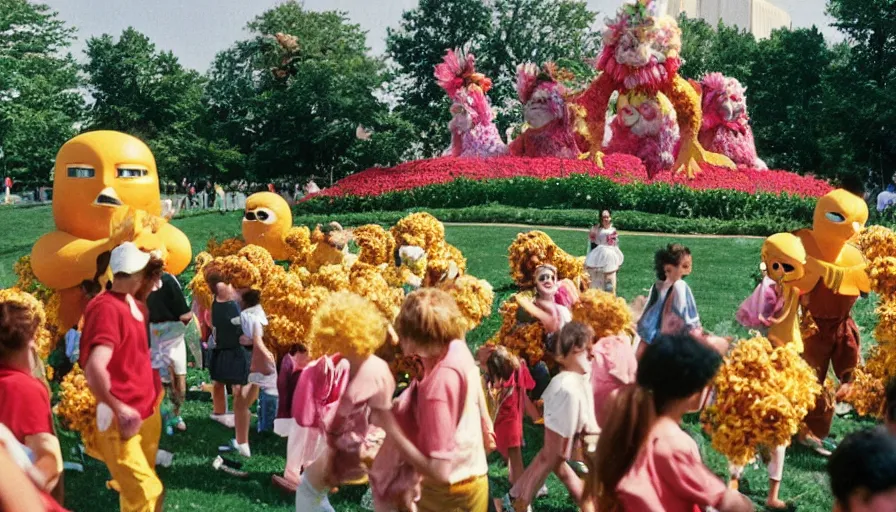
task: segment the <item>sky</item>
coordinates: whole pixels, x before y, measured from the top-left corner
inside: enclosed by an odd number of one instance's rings
[[[82,60],[87,38],[107,33],[117,36],[128,26],[132,26],[149,37],[160,50],[172,50],[184,66],[203,72],[208,69],[216,54],[247,35],[244,28],[248,21],[269,8],[279,4],[280,0],[38,0],[56,10],[64,21],[77,28],[77,39],[72,50],[78,60]],[[418,0],[299,0],[310,10],[342,10],[347,12],[350,19],[367,31],[368,45],[374,54],[384,53],[386,27],[397,26],[403,11],[415,7]],[[830,19],[824,14],[825,0],[771,0],[777,5],[790,13],[794,27],[818,26],[829,40],[835,41],[841,39],[836,30],[828,26]],[[621,0],[588,0],[589,7],[599,13],[599,21],[614,13]]]

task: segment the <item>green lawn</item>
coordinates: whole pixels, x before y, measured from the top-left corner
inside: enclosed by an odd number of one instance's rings
[[[168,491],[167,510],[292,510],[293,505],[270,486],[270,474],[282,471],[286,441],[274,436],[251,435],[253,456],[244,466],[251,476],[243,481],[210,468],[218,446],[227,443],[233,433],[209,419],[210,399],[199,394],[192,396],[185,409],[188,433],[162,437],[161,447],[175,453],[173,467],[158,471]],[[732,319],[737,306],[751,292],[762,240],[741,238],[689,238],[625,235],[619,241],[627,259],[619,275],[619,291],[627,300],[644,293],[653,281],[652,253],[665,242],[678,241],[690,246],[694,256],[694,274],[689,278],[706,328],[720,334],[743,334]],[[520,230],[506,227],[447,227],[447,240],[461,249],[468,259],[468,272],[491,282],[497,292],[495,308],[513,291],[506,260],[506,248]],[[795,501],[801,511],[831,510],[831,502],[824,470],[826,461],[796,446],[789,451],[781,497]],[[9,229],[0,241],[0,285],[9,286],[15,281],[11,268],[13,262],[28,251],[37,237],[53,228],[49,207],[29,209],[0,208],[0,222]],[[85,473],[68,472],[66,476],[66,506],[75,511],[115,509],[117,494],[105,489],[106,469],[95,461],[88,461]],[[233,236],[239,232],[239,214],[216,214],[180,219],[173,222],[192,239],[194,252],[204,248],[207,238]],[[559,481],[550,477],[550,495],[535,502],[536,511],[575,511]],[[712,450],[693,418],[686,426],[699,442],[704,459],[719,475],[726,475],[725,459]],[[749,496],[761,504],[768,488],[764,468],[748,468],[743,486]],[[587,241],[583,232],[547,230],[556,243],[572,254],[583,254]],[[331,500],[338,511],[359,511],[364,488],[344,488]],[[874,299],[861,300],[855,310],[867,344],[871,342]],[[495,314],[468,337],[471,344],[479,344],[494,332],[501,321]],[[527,457],[541,444],[538,428],[526,425]],[[836,438],[864,424],[856,420],[836,419],[834,431]],[[67,452],[77,443],[73,435],[65,434],[66,458],[78,460]],[[189,379],[197,383],[203,376],[197,371]],[[499,464],[492,464],[493,473],[500,474]]]

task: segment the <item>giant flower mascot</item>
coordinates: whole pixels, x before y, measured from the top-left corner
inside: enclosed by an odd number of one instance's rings
[[[452,117],[449,126],[452,136],[451,155],[457,157],[487,157],[505,155],[507,150],[493,121],[493,115],[490,103],[486,95],[492,84],[491,80],[481,73],[475,71],[475,56],[470,53],[463,53],[460,49],[447,51],[442,63],[435,67],[435,77],[440,87],[444,89],[452,101],[451,111]]]
[[[512,156],[578,158],[579,150],[575,140],[573,120],[565,100],[566,90],[556,79],[556,66],[552,63],[546,63],[541,70],[533,63],[519,64],[517,71],[517,94],[524,107],[524,116],[526,128],[520,135],[510,143],[509,150]]]
[[[818,329],[804,340],[804,359],[816,370],[818,383],[823,383],[831,365],[841,384],[837,394],[839,398],[846,395],[860,356],[860,338],[858,329],[851,315],[852,307],[860,295],[870,291],[871,285],[866,269],[866,261],[861,250],[849,243],[863,230],[869,214],[867,206],[862,198],[846,190],[835,189],[819,199],[815,208],[812,228],[796,231],[807,253],[806,275],[793,284],[803,293],[806,308]],[[809,432],[804,432],[800,439],[823,454],[827,451],[820,442],[829,434],[833,415],[833,406],[825,396],[821,396],[805,420]]]
[[[60,321],[69,326],[77,323],[83,309],[83,293],[79,286],[84,280],[93,280],[97,272],[97,257],[126,240],[132,240],[146,250],[161,250],[165,257],[166,271],[179,275],[191,261],[191,245],[184,234],[161,217],[161,200],[155,160],[149,148],[139,139],[123,133],[111,131],[95,131],[79,135],[65,143],[57,154],[53,190],[53,212],[56,230],[39,238],[32,250],[32,265],[35,276],[46,286],[60,292]]]
[[[675,151],[681,139],[675,109],[667,97],[662,93],[651,95],[630,91],[619,95],[617,103],[617,114],[611,123],[611,137],[606,149],[608,153],[621,153],[630,154],[641,159],[645,166],[649,178],[653,178],[659,171],[671,169],[675,161]]]
[[[609,22],[603,36],[603,48],[596,65],[601,73],[577,101],[586,109],[591,154],[595,159],[599,159],[604,138],[605,120],[608,103],[614,91],[624,94],[634,92],[656,98],[660,93],[666,96],[675,108],[681,139],[674,166],[675,170],[687,170],[690,176],[700,171],[698,163],[706,163],[731,168],[736,168],[729,158],[705,150],[697,139],[702,122],[699,92],[678,74],[681,61],[679,54],[681,47],[680,31],[673,17],[659,15],[658,3],[653,0],[639,0],[635,3],[623,5],[618,12],[616,19]]]
[[[766,170],[767,166],[757,155],[753,134],[749,121],[746,104],[746,89],[736,78],[723,76],[720,72],[708,73],[701,81],[703,119],[699,134],[699,141],[707,150],[722,154],[730,158],[738,167],[752,168]]]

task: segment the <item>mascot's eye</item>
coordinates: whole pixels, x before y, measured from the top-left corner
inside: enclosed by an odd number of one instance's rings
[[[272,210],[265,208],[259,208],[254,212],[257,220],[265,224],[270,224],[274,223],[277,219],[276,214]]]
[[[825,215],[828,220],[837,223],[841,223],[845,221],[845,217],[841,214],[836,212],[829,212],[825,214]]]
[[[786,264],[782,264],[784,271],[787,273],[794,271],[794,267],[792,265]]]
[[[780,268],[780,264],[776,262],[777,263],[774,263],[772,267],[773,267],[774,270],[779,270]]]
[[[117,168],[117,176],[120,178],[136,178],[148,175],[148,170],[141,168]]]

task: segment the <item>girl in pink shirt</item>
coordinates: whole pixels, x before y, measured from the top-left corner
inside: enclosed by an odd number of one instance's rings
[[[745,512],[753,510],[753,505],[746,497],[729,488],[702,463],[696,443],[680,426],[683,416],[698,409],[708,391],[708,387],[722,363],[721,355],[711,347],[687,335],[658,335],[644,352],[637,371],[636,383],[623,388],[612,404],[595,451],[589,451],[586,457],[589,468],[589,475],[582,509],[586,512],[611,512],[628,511],[651,512],[696,512],[711,507],[723,512]]]
[[[412,384],[401,397],[408,396],[408,417],[397,419],[390,413],[377,412],[389,439],[407,462],[422,476],[420,499],[416,506],[418,512],[487,512],[489,499],[487,475],[486,447],[493,442],[490,438],[491,427],[476,363],[464,340],[465,330],[463,318],[453,298],[445,292],[434,288],[425,288],[408,295],[396,320],[395,327],[404,353],[420,356],[425,371],[421,380]],[[401,425],[417,427],[406,431]],[[379,508],[376,510],[395,510],[395,508]]]
[[[332,418],[326,426],[327,447],[323,454],[308,468],[296,493],[296,511],[301,512],[328,512],[334,510],[326,500],[329,488],[364,478],[384,438],[383,431],[370,423],[371,411],[390,411],[395,387],[395,382],[387,363],[373,354],[386,340],[387,324],[378,309],[369,300],[349,292],[339,292],[331,295],[330,299],[315,313],[310,334],[312,346],[323,350],[339,352],[350,364],[349,381]]]

